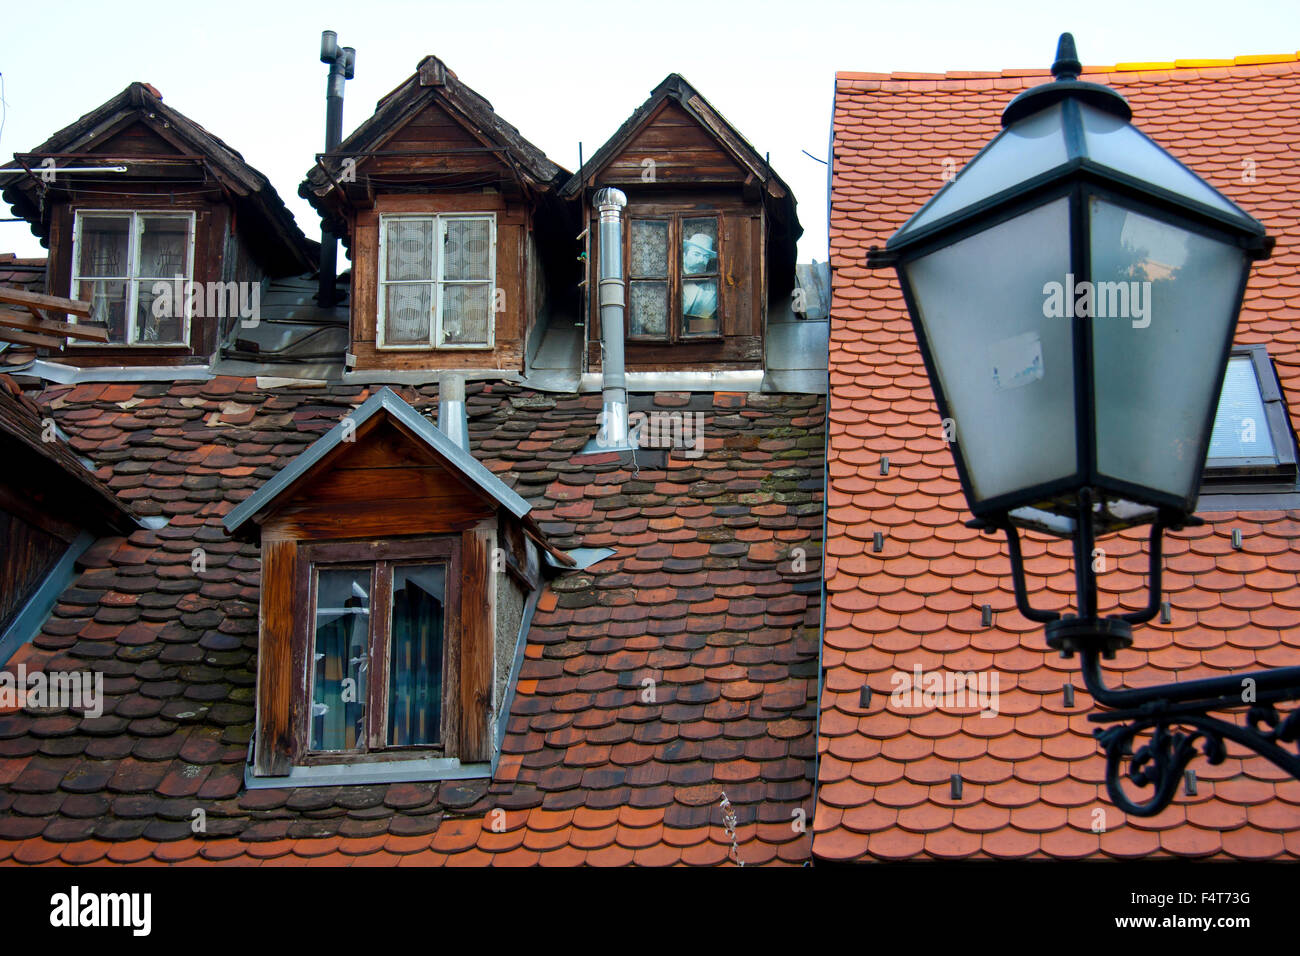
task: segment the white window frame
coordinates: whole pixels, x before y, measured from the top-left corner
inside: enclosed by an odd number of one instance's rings
[[[379,218],[379,234],[377,275],[376,344],[377,349],[393,351],[431,350],[492,350],[495,346],[496,302],[496,266],[497,228],[495,211],[434,214],[382,214]],[[430,340],[428,344],[418,343],[386,344],[384,340],[386,312],[387,261],[386,248],[387,223],[400,220],[432,222],[435,247],[434,274],[429,280],[400,280],[401,283],[422,282],[432,287],[433,314],[430,324]],[[486,343],[446,343],[443,326],[442,291],[444,284],[481,284],[486,280],[444,280],[443,275],[443,251],[446,223],[460,219],[486,219],[489,224],[490,239],[488,293],[489,311]]]
[[[183,289],[187,289],[193,275],[196,234],[196,215],[194,211],[180,211],[173,209],[119,209],[78,209],[74,211],[74,222],[70,290],[72,299],[80,298],[80,283],[108,280],[126,282],[125,311],[125,342],[90,342],[69,340],[69,344],[85,347],[135,348],[189,348],[191,340],[191,323],[190,296],[185,295],[185,313],[183,317],[183,340],[179,342],[156,343],[135,341],[139,276],[139,253],[144,217],[185,218],[188,223],[188,238]],[[129,275],[114,277],[83,277],[79,273],[83,221],[86,216],[112,216],[120,218],[129,218],[127,258]],[[174,281],[175,277],[148,277],[166,281]]]

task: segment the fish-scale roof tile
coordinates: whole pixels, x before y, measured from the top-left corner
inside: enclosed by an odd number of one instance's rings
[[[1217,767],[1198,762],[1199,796],[1181,796],[1158,818],[1124,820],[1104,794],[1104,759],[1084,717],[1093,704],[1076,679],[1075,706],[1064,708],[1060,687],[1078,676],[1074,663],[1046,653],[1040,628],[1015,611],[1003,541],[968,530],[950,453],[937,437],[937,412],[894,275],[864,267],[866,247],[883,244],[940,186],[946,158],[960,167],[997,133],[1001,108],[1012,96],[1049,78],[1041,69],[985,73],[836,75],[830,228],[831,287],[828,615],[819,747],[824,754],[813,854],[828,860],[982,857],[1133,858],[1176,855],[1253,859],[1300,856],[1300,785],[1262,769],[1268,762],[1235,753]],[[1300,184],[1287,159],[1300,145],[1300,54],[1085,68],[1084,79],[1113,86],[1133,104],[1136,125],[1261,221],[1280,239],[1273,258],[1253,269],[1237,339],[1268,344],[1296,425],[1300,420],[1300,244],[1295,243]],[[1139,628],[1135,645],[1107,664],[1115,682],[1134,686],[1300,662],[1295,624],[1300,613],[1300,516],[1282,511],[1207,514],[1209,524],[1167,538],[1165,583],[1172,623]],[[998,717],[956,716],[942,709],[857,708],[856,688],[865,683],[882,696],[919,661],[928,670],[996,672],[1003,706]],[[1108,572],[1101,577],[1102,604],[1134,609],[1145,604],[1146,555],[1140,533],[1107,538]],[[1041,606],[1067,609],[1075,588],[1069,547],[1031,536],[1024,542],[1029,590]],[[908,737],[924,740],[933,760],[956,761],[964,778],[963,806],[951,809],[946,780],[929,790],[914,783]],[[858,781],[862,790],[827,787],[832,758],[835,779]],[[1105,810],[1110,826],[1092,833],[1092,810]],[[885,552],[870,553],[874,531],[885,531]],[[1241,174],[1246,157],[1256,162],[1254,182]],[[982,604],[994,609],[992,625],[982,624]],[[881,475],[880,456],[890,455],[889,475]],[[1233,548],[1232,530],[1242,531],[1242,549]]]

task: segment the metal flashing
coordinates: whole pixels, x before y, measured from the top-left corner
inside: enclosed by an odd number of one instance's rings
[[[486,762],[465,764],[455,758],[426,758],[417,760],[368,763],[293,767],[288,776],[264,777],[253,775],[250,763],[245,765],[244,785],[247,790],[350,785],[366,785],[443,780],[486,779],[491,777],[492,765]]]
[[[215,376],[210,366],[151,366],[125,367],[121,366],[81,367],[36,359],[22,372],[56,384],[73,384],[115,382],[144,382],[207,381]]]
[[[0,635],[0,665],[5,664],[19,648],[34,638],[48,617],[59,597],[75,578],[75,561],[97,540],[88,532],[82,530],[47,574],[44,579],[11,622]]]
[[[551,567],[565,571],[581,571],[617,553],[614,548],[578,548],[563,552],[575,561],[574,566],[566,566],[561,564],[548,552],[543,552],[546,563]]]
[[[724,391],[760,391],[764,375],[761,369],[748,370],[690,370],[651,372],[626,372],[627,389],[629,393],[650,393],[660,391],[697,391],[701,392]],[[580,392],[598,392],[602,390],[603,379],[601,373],[589,373],[581,375],[579,387]]]
[[[527,637],[543,587],[541,584],[530,592],[525,603],[516,643],[515,652],[499,711],[495,716],[492,733],[493,753],[490,770],[491,776],[495,777],[510,713],[512,709],[527,642]]]

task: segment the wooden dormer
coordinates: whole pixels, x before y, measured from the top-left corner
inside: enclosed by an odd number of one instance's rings
[[[561,195],[578,206],[592,237],[597,234],[598,213],[590,202],[597,187],[616,186],[626,194],[622,272],[627,281],[626,366],[630,372],[762,368],[768,307],[794,288],[795,244],[801,232],[791,191],[760,154],[678,74],[671,74],[564,187]],[[599,369],[599,307],[594,295],[584,301],[588,332],[588,368]],[[599,250],[593,241],[589,250],[588,279],[599,274]]]
[[[136,83],[0,170],[2,194],[49,249],[45,293],[92,302],[92,320],[108,326],[109,343],[72,343],[60,350],[45,350],[42,357],[83,366],[207,364],[215,354],[218,343],[238,322],[258,322],[261,293],[266,280],[312,271],[319,252],[316,244],[307,240],[265,176],[247,164],[238,152],[163,101],[160,93],[147,83]],[[79,172],[59,173],[66,166]]]
[[[458,80],[442,61],[430,55],[405,83],[379,101],[375,113],[310,171],[300,190],[348,248],[353,262],[350,349],[355,369],[488,369],[521,373],[527,343],[540,332],[553,298],[573,294],[576,229],[556,193],[568,175],[494,112],[489,102]]]
[[[524,605],[541,584],[543,551],[562,564],[573,561],[547,547],[526,502],[483,465],[388,388],[378,391],[230,513],[224,523],[228,534],[261,543],[262,569],[254,777],[290,778],[290,785],[487,775],[495,752]]]

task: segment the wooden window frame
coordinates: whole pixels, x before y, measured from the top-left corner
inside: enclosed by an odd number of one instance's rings
[[[431,213],[379,213],[378,260],[376,266],[376,348],[385,351],[436,351],[493,350],[495,346],[497,275],[497,213],[493,211],[477,212]],[[432,221],[435,239],[434,274],[429,280],[393,280],[404,282],[424,282],[432,287],[433,313],[430,324],[430,340],[428,344],[386,344],[384,340],[386,303],[387,233],[386,223],[397,220]],[[490,232],[488,296],[489,307],[486,343],[449,344],[445,341],[441,292],[445,284],[479,284],[486,280],[445,280],[442,275],[443,267],[442,238],[447,221],[457,219],[488,219]]]
[[[71,298],[80,299],[80,283],[98,281],[123,281],[126,285],[125,318],[125,342],[103,342],[66,340],[73,347],[108,348],[174,349],[191,347],[192,319],[189,295],[185,295],[185,312],[182,320],[183,340],[163,343],[138,342],[133,340],[136,330],[139,284],[142,280],[139,274],[139,251],[143,217],[185,218],[189,224],[183,289],[193,280],[197,224],[196,212],[192,210],[133,208],[78,208],[73,210],[73,235],[69,293]],[[129,275],[118,277],[86,277],[80,275],[80,259],[83,219],[86,215],[129,219],[127,255]],[[175,282],[174,277],[157,277],[155,281]],[[74,324],[77,317],[69,317]]]
[[[302,620],[296,624],[294,693],[297,701],[294,736],[297,754],[296,765],[309,766],[386,762],[436,757],[457,758],[460,644],[462,634],[460,607],[461,544],[459,534],[398,541],[315,542],[302,544],[296,586],[304,597]],[[372,587],[369,639],[370,671],[366,691],[366,742],[360,749],[323,751],[311,749],[317,569],[370,568]],[[393,566],[409,564],[442,564],[446,567],[439,733],[438,745],[387,745],[389,680],[389,657]]]
[[[660,345],[667,343],[722,342],[724,325],[724,287],[723,282],[725,245],[722,210],[682,210],[669,212],[646,209],[627,212],[622,255],[623,272],[628,286],[628,304],[625,310],[625,337],[627,342]],[[634,335],[631,330],[631,285],[634,280],[631,269],[632,221],[655,221],[668,223],[668,284],[669,310],[665,335]],[[718,246],[715,271],[699,278],[713,278],[717,285],[717,332],[691,333],[685,332],[682,299],[683,286],[682,249],[684,221],[690,219],[713,219],[716,224]]]

